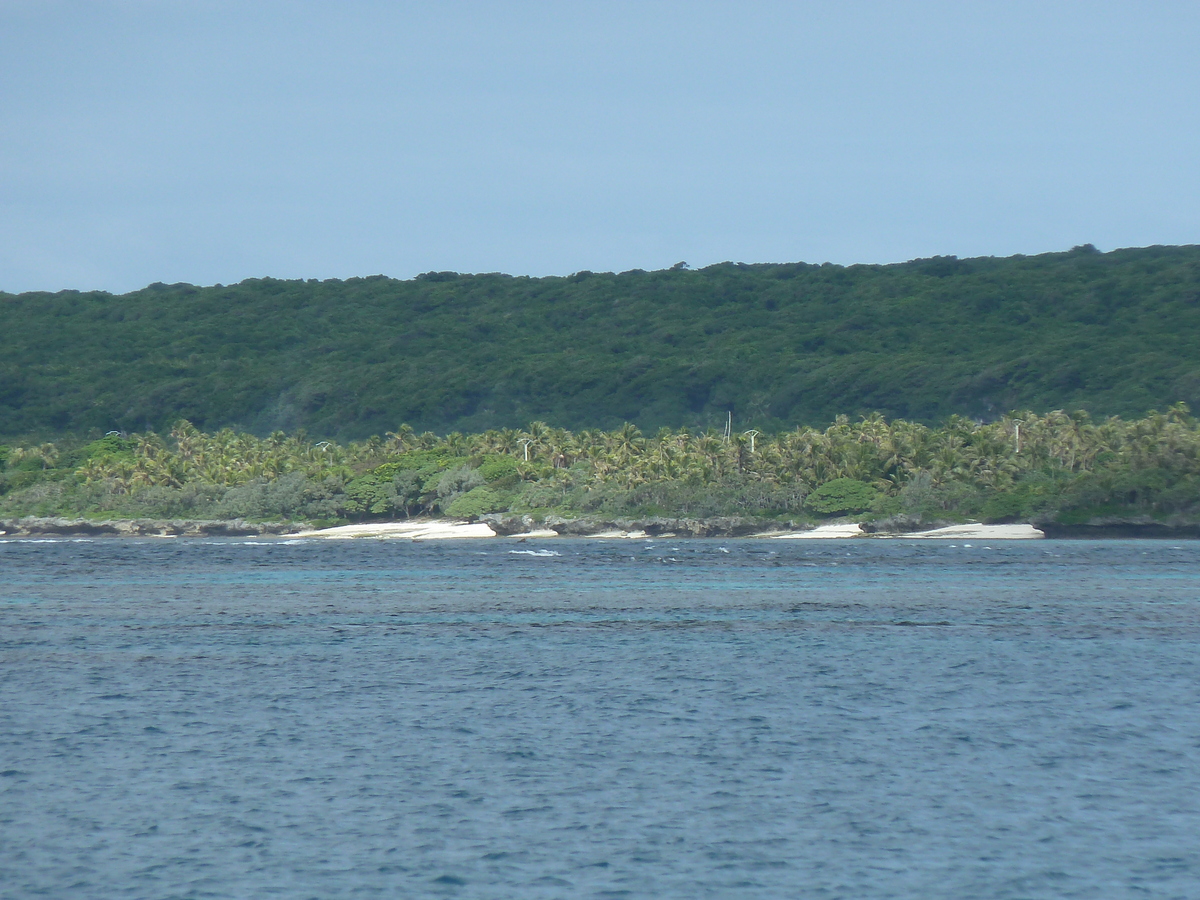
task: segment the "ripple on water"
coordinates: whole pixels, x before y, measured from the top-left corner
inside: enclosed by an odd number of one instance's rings
[[[0,880],[2,896],[352,896],[563,897],[1191,897],[1200,878],[1200,765],[1199,544],[1037,542],[972,547],[871,542],[811,547],[759,541],[555,542],[554,549],[369,542],[56,540],[26,543],[5,539],[0,557]]]

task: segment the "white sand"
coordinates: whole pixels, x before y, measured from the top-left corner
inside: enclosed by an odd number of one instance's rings
[[[423,540],[496,537],[495,532],[485,523],[462,523],[442,521],[426,522],[380,523],[350,525],[300,532],[296,537],[314,537],[344,539],[359,538]]]
[[[834,539],[858,537],[864,533],[858,523],[842,523],[836,524],[822,525],[810,530],[804,531],[780,533],[768,533],[761,536],[775,539]]]
[[[977,523],[949,526],[928,531],[894,534],[865,533],[856,522],[823,525],[806,531],[760,533],[752,537],[776,539],[838,539],[861,538],[896,539],[1012,540],[1044,538],[1043,532],[1027,524],[986,525]],[[495,533],[486,523],[466,523],[447,521],[357,524],[300,532],[292,537],[314,537],[343,539],[360,538],[410,540],[428,540],[496,537]],[[608,531],[589,536],[598,539],[645,539],[649,536],[643,531]],[[511,538],[557,538],[560,534],[550,529],[541,529],[515,535]],[[660,534],[659,539],[673,536]]]
[[[949,526],[928,531],[899,534],[890,536],[901,539],[954,539],[977,540],[1016,540],[1045,538],[1043,532],[1028,524],[1010,524],[988,525],[976,523]]]
[[[900,533],[865,533],[856,523],[826,524],[807,531],[791,532],[768,532],[753,536],[757,538],[784,539],[837,539],[860,538],[895,539],[948,539],[971,540],[1011,540],[1044,538],[1044,533],[1028,524],[987,525],[976,523],[949,526],[920,532]]]

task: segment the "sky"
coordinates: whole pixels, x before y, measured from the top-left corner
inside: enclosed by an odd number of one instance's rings
[[[0,290],[136,289],[153,282],[232,283],[248,277],[333,278],[380,274],[403,278],[434,270],[544,275],[733,262],[882,263],[922,257],[1034,254],[1091,242],[1101,249],[1200,241],[1200,4],[1185,2],[703,2],[569,2],[308,2],[304,0],[0,0]]]

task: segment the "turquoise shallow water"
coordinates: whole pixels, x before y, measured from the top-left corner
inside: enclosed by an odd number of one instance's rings
[[[706,541],[436,543],[111,540],[0,541],[0,898],[429,897],[1197,898],[1200,884],[1200,543],[1035,541],[1019,543]]]

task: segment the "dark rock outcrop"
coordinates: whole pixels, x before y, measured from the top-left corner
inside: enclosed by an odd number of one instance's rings
[[[0,520],[0,533],[10,536],[253,536],[289,534],[299,529],[295,523],[281,522],[251,523],[244,520],[158,520],[146,519],[124,520],[107,520],[75,519],[60,517],[23,517],[18,519]]]
[[[1200,524],[1184,521],[1161,521],[1146,517],[1129,517],[1105,516],[1091,519],[1086,522],[1065,524],[1053,521],[1036,521],[1034,526],[1043,531],[1047,538],[1102,539],[1153,538],[1162,539],[1191,539],[1200,538]]]
[[[480,516],[478,520],[488,525],[497,535],[504,536],[526,533],[538,527],[537,523],[534,518],[528,515],[519,515],[508,513],[494,513]]]

